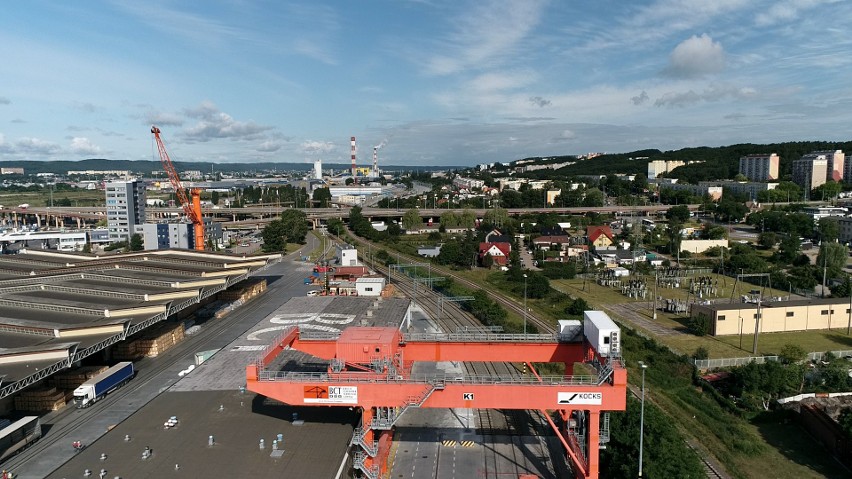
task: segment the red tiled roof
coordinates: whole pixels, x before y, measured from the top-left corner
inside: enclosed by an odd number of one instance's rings
[[[605,225],[600,225],[596,226],[587,226],[587,235],[589,242],[593,242],[597,240],[602,234],[606,236],[611,240],[613,240],[613,235],[611,230],[609,226]]]
[[[488,252],[492,247],[496,247],[506,256],[510,255],[511,249],[511,244],[503,242],[492,243],[488,242],[483,242],[479,244],[479,252],[481,256]]]

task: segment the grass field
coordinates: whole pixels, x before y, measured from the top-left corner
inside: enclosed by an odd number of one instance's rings
[[[75,190],[71,191],[53,191],[53,204],[59,207],[59,202],[66,199],[74,206],[103,206],[105,202],[104,192],[99,190]],[[15,206],[26,203],[36,207],[41,207],[50,206],[50,193],[49,192],[26,192],[4,193],[0,194],[0,204],[7,206]]]

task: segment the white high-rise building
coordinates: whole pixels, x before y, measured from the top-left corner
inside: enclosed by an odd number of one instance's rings
[[[322,171],[322,160],[320,159],[316,159],[313,166],[314,178],[315,179],[320,180],[323,178]]]
[[[105,184],[106,192],[107,222],[110,242],[124,241],[128,241],[135,230],[135,226],[145,224],[145,188],[143,182],[136,180],[127,181],[111,182]]]
[[[779,177],[779,168],[780,158],[776,153],[769,154],[757,154],[744,156],[740,158],[739,167],[739,173],[745,176],[750,180],[760,182],[777,180]]]

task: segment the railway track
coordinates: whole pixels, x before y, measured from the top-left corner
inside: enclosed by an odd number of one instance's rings
[[[504,307],[522,316],[524,315],[524,309],[523,305],[518,303],[515,299],[500,292],[493,291],[489,291],[489,296]],[[457,275],[448,269],[434,264],[431,267],[433,271],[439,273],[443,276],[452,278],[456,282],[465,286],[473,290],[478,290],[482,289],[477,283]],[[555,326],[527,312],[527,322],[534,325],[543,333],[556,333]],[[357,236],[349,230],[350,235],[358,244],[369,245],[378,249],[380,245],[371,242]],[[414,257],[400,253],[396,255],[401,259],[416,263],[422,263],[424,258]]]

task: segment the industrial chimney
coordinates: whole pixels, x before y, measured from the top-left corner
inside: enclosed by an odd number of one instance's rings
[[[351,174],[353,178],[357,182],[356,159],[356,139],[353,135],[351,138]]]

